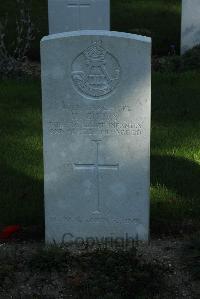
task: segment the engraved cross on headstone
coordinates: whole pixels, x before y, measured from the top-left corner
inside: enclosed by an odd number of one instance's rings
[[[115,171],[119,169],[119,164],[103,164],[99,163],[99,149],[101,140],[92,140],[96,145],[96,162],[92,164],[88,164],[74,163],[74,169],[77,170],[91,170],[95,172],[96,179],[97,197],[97,208],[95,212],[93,213],[100,213],[100,180],[99,171],[102,170],[113,170]]]
[[[68,8],[76,9],[77,11],[77,24],[78,28],[76,29],[81,29],[81,14],[82,8],[89,8],[91,5],[91,0],[67,0],[68,4]]]

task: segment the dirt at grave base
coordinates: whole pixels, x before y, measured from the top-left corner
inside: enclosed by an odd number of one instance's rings
[[[14,240],[6,243],[0,242],[0,253],[6,252],[15,257],[18,263],[17,270],[13,275],[7,274],[6,278],[0,266],[0,299],[13,298],[53,298],[57,299],[62,298],[78,298],[71,294],[66,288],[66,273],[62,272],[62,273],[56,271],[50,272],[27,271],[27,268],[24,267],[24,263],[44,244],[42,241],[26,241]],[[138,254],[144,261],[164,265],[168,270],[164,276],[164,280],[166,283],[166,289],[161,290],[160,294],[153,297],[151,295],[149,298],[161,299],[170,298],[193,298],[195,299],[200,298],[200,281],[196,281],[193,279],[191,274],[187,269],[184,258],[181,258],[182,254],[182,250],[187,241],[185,238],[177,239],[164,238],[162,239],[152,239],[149,244],[138,244]],[[76,254],[80,254],[77,251]]]

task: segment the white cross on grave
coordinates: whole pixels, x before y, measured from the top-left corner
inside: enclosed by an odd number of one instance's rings
[[[68,0],[68,8],[76,9],[77,10],[78,18],[77,16],[77,21],[78,29],[81,29],[81,13],[82,9],[87,8],[89,8],[91,5],[91,0]]]
[[[96,182],[97,196],[97,209],[93,212],[99,214],[100,212],[100,182],[99,171],[102,170],[113,170],[115,171],[119,169],[119,165],[118,163],[114,164],[103,164],[99,163],[99,149],[101,140],[92,140],[96,145],[96,162],[92,164],[88,164],[74,163],[74,169],[77,170],[90,170],[95,171]]]

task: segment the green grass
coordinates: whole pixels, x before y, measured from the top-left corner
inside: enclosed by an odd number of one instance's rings
[[[42,135],[41,112],[41,103],[40,86],[39,82],[29,81],[8,81],[0,82],[0,162],[0,223],[16,223],[18,222],[26,224],[35,223],[41,223],[43,218],[43,172],[42,149]]]
[[[115,0],[111,0],[111,21],[112,29],[117,31],[121,31],[133,33],[137,33],[143,35],[150,35],[153,39],[153,53],[157,55],[165,55],[169,52],[170,45],[175,45],[177,53],[179,53],[180,43],[181,15],[181,0]]]
[[[179,53],[181,20],[181,0],[111,0],[111,29],[117,31],[122,31],[136,33],[144,35],[151,35],[153,38],[153,52],[160,55],[167,54],[171,44],[175,45],[177,53]],[[36,38],[32,43],[29,55],[32,59],[39,59],[39,42],[42,37],[43,36],[48,34],[48,21],[47,0],[25,0],[26,6],[30,8],[31,18],[35,26],[35,34]],[[0,21],[8,14],[8,31],[6,34],[8,38],[8,43],[13,41],[15,34],[16,23],[15,22],[16,16],[19,9],[15,1],[12,0],[0,1]]]
[[[152,109],[152,128],[151,151],[151,188],[152,206],[151,204],[152,221],[161,221],[162,224],[179,221],[183,222],[187,219],[199,220],[200,206],[200,120],[199,116],[200,108],[199,94],[200,90],[199,85],[200,73],[187,73],[178,74],[155,74],[153,80]]]
[[[152,125],[151,148],[151,214],[152,232],[165,230],[166,226],[172,223],[182,223],[186,221],[195,223],[199,221],[200,207],[200,115],[200,103],[199,99],[200,89],[199,85],[200,79],[200,73],[187,72],[179,74],[163,74],[157,73],[153,74],[152,90]],[[24,81],[7,80],[0,83],[0,130],[1,134],[0,143],[0,224],[19,223],[26,224],[43,224],[43,175],[42,142],[41,105],[40,82],[28,80]]]

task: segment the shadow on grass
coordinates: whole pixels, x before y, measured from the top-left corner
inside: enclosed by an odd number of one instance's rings
[[[43,225],[44,218],[43,195],[43,181],[29,176],[10,167],[2,163],[1,162],[0,177],[0,224],[3,225],[17,224],[26,225]]]
[[[179,53],[180,47],[180,39],[181,17],[181,0],[157,0],[159,1],[151,0],[146,1],[142,0],[133,1],[129,0],[120,1],[122,0],[111,0],[111,29],[117,31],[121,31],[145,35],[153,37],[153,53],[157,55],[167,55],[170,47],[170,45],[174,45],[177,53]],[[166,26],[166,24],[170,24],[170,26]]]
[[[187,159],[171,156],[152,155],[151,160],[151,183],[152,187],[151,198],[151,230],[153,234],[169,234],[190,233],[199,229],[200,227],[199,215],[200,211],[200,166],[196,163]]]
[[[151,155],[151,183],[154,185],[161,184],[159,185],[164,185],[169,189],[174,191],[185,198],[189,199],[190,198],[197,199],[200,203],[200,165],[194,162],[187,159],[171,156]]]
[[[0,82],[0,101],[1,105],[0,122],[1,133],[0,144],[0,224],[3,225],[17,223],[24,225],[30,225],[43,223],[43,172],[42,149],[42,134],[41,111],[41,101],[40,82],[37,80],[17,80],[11,79]]]
[[[180,126],[185,128],[190,122],[192,127],[199,125],[199,112],[200,108],[199,93],[199,84],[200,76],[198,72],[186,72],[181,74],[175,73],[164,73],[166,74],[158,73],[153,73],[152,80],[152,117],[153,123],[157,126],[174,126],[178,127]],[[199,126],[198,131],[199,133]]]

